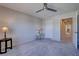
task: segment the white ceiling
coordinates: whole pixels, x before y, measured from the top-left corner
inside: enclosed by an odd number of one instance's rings
[[[45,10],[38,13],[35,13],[35,11],[36,11],[43,8],[43,4],[41,3],[0,3],[0,5],[4,6],[5,7],[11,8],[11,9],[19,11],[30,15],[44,19],[44,18],[48,18],[56,15],[64,13],[71,12],[76,10],[76,8],[79,9],[79,4],[77,3],[48,3],[48,7],[53,8],[57,10],[57,12],[54,12]]]

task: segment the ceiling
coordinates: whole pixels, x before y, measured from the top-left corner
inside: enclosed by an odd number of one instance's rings
[[[76,8],[79,9],[79,4],[77,3],[48,3],[48,7],[53,8],[51,9],[56,9],[57,11],[58,12],[54,12],[46,10],[42,11],[38,13],[35,13],[35,11],[36,11],[43,8],[43,4],[41,3],[0,3],[1,6],[7,7],[12,9],[15,10],[28,14],[36,17],[44,19],[47,18],[60,14],[65,13],[71,12],[76,10]]]

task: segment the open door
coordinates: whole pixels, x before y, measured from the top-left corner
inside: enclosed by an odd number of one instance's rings
[[[79,50],[79,14],[77,17],[77,47]]]
[[[72,31],[73,33],[72,28],[72,18],[65,18],[67,19],[62,19],[61,24],[61,41],[64,42],[72,42]]]

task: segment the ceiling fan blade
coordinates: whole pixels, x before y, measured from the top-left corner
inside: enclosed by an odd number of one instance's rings
[[[57,10],[49,8],[45,8],[48,10],[55,12],[57,12]]]
[[[36,13],[40,12],[45,9],[41,9],[37,11],[36,12]]]

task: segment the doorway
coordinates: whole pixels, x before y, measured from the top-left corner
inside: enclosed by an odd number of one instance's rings
[[[70,43],[71,42],[72,44],[72,33],[73,35],[72,26],[72,18],[65,18],[67,19],[62,19],[61,22],[61,35],[60,33],[61,37],[61,41],[63,42],[67,42],[65,43],[69,42]]]

